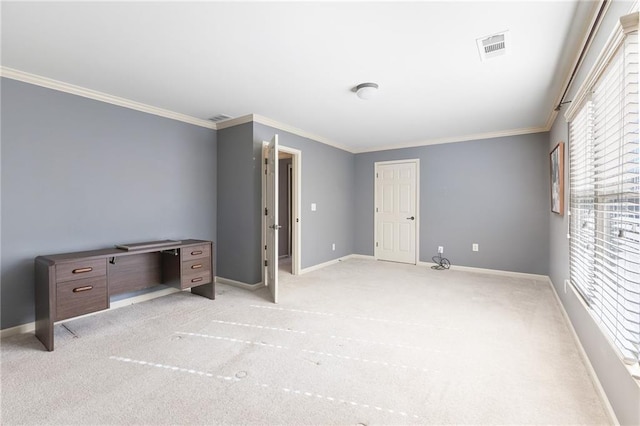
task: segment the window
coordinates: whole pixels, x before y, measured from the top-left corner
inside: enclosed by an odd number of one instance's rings
[[[609,336],[627,362],[638,363],[640,350],[640,175],[638,129],[638,13],[633,17],[622,17],[620,28],[599,60],[567,113],[569,121],[570,185],[570,282],[577,288],[589,307],[593,316]]]

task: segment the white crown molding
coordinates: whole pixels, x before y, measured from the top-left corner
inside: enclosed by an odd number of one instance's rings
[[[11,79],[91,99],[191,124],[215,130],[220,130],[251,122],[255,122],[309,139],[354,154],[450,143],[529,134],[549,131],[553,121],[548,122],[546,127],[534,127],[443,138],[420,141],[368,148],[360,150],[348,147],[329,139],[278,121],[256,114],[250,114],[216,123],[130,100],[74,85],[14,69],[0,66],[0,76]]]
[[[203,127],[211,129],[216,129],[216,124],[208,120],[201,119],[145,104],[90,89],[33,74],[18,70],[2,66],[0,69],[0,76],[11,79],[55,90],[99,101],[135,110]]]
[[[585,79],[580,86],[570,106],[565,113],[565,117],[567,121],[573,120],[590,94],[592,89],[604,72],[620,46],[622,45],[628,33],[636,31],[637,33],[640,20],[640,12],[632,12],[632,13],[621,17],[595,62]]]
[[[411,148],[432,145],[452,143],[468,141],[521,135],[545,132],[549,130],[545,127],[528,127],[530,128],[525,128],[483,133],[460,136],[441,138],[437,138],[428,140],[397,144],[378,147],[373,147],[357,151],[354,153],[361,153],[382,151],[407,148]]]
[[[289,125],[257,114],[249,114],[243,116],[227,120],[217,123],[217,130],[225,129],[231,127],[252,122],[258,123],[306,138],[352,153],[355,152],[351,149],[334,141]]]
[[[246,115],[226,120],[216,123],[216,130],[220,130],[251,122],[253,121],[253,114],[248,114]]]
[[[379,147],[375,147],[359,150],[347,147],[325,138],[263,116],[256,114],[249,114],[243,116],[217,123],[217,129],[219,130],[247,123],[252,121],[258,123],[304,137],[342,150],[354,154],[417,147],[430,145],[451,143],[501,137],[522,135],[549,131],[550,127],[533,127],[493,132],[427,140]]]
[[[579,68],[584,58],[580,58],[581,51],[589,51],[593,39],[589,39],[589,34],[598,32],[602,20],[598,20],[598,13],[603,4],[604,0],[600,0],[593,3],[588,24],[585,28],[581,42],[578,44],[577,49],[574,53],[574,57],[570,67],[566,70],[561,89],[554,101],[552,108],[545,125],[548,132],[553,125],[557,117],[559,112],[555,109],[562,100],[565,88],[570,88],[574,81],[570,81],[573,70]],[[606,14],[612,2],[608,1],[604,4],[603,14]]]
[[[554,106],[554,108],[549,115],[545,125],[544,127],[546,130],[544,131],[550,131],[560,111],[556,111]],[[558,105],[559,99],[558,101],[554,103],[554,105]]]
[[[277,121],[257,114],[253,114],[253,120],[258,123],[272,127],[290,133],[322,143],[347,152],[354,153],[353,149],[326,138]]]

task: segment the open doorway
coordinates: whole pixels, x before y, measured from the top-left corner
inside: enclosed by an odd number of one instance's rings
[[[278,201],[279,205],[278,210],[279,217],[278,222],[280,226],[278,239],[279,243],[278,252],[279,264],[279,271],[285,273],[292,274],[292,258],[293,232],[293,178],[292,174],[293,170],[293,155],[286,152],[280,151],[278,159],[279,164],[278,168],[279,174],[278,182],[279,186],[278,193],[279,197]]]
[[[278,165],[277,194],[278,216],[277,220],[278,234],[278,242],[275,251],[277,253],[279,274],[287,274],[298,275],[300,270],[301,256],[301,234],[300,197],[301,185],[301,151],[284,146],[278,146]],[[267,215],[263,223],[264,259],[266,259],[267,248],[267,232],[270,226],[267,222]],[[266,211],[267,179],[264,179],[263,192],[263,207]],[[265,160],[267,151],[265,147],[264,154]]]

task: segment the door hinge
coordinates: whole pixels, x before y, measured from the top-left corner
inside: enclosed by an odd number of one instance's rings
[[[377,172],[376,174],[376,178],[380,177],[379,176]]]
[[[299,218],[296,218],[296,223],[299,223]]]
[[[378,242],[376,242],[376,247],[378,247]]]
[[[265,211],[265,216],[268,216],[268,209],[265,207],[264,213]]]
[[[377,207],[376,206],[376,210],[374,211],[378,212],[379,211]]]
[[[265,245],[264,248],[264,250],[267,250],[267,245]]]
[[[268,164],[268,160],[266,157],[264,160],[264,164],[267,165]]]
[[[266,260],[265,259],[264,264],[265,267],[268,266],[268,261]]]

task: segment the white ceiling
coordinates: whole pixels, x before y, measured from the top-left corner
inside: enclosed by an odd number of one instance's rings
[[[222,113],[235,117],[254,113],[303,130],[355,152],[511,133],[525,133],[545,130],[586,31],[595,2],[561,1],[443,2],[134,2],[2,2],[2,66],[7,67],[203,119]],[[481,63],[475,39],[509,29],[510,54]],[[371,81],[381,85],[376,99],[363,101],[351,91],[355,85]]]

